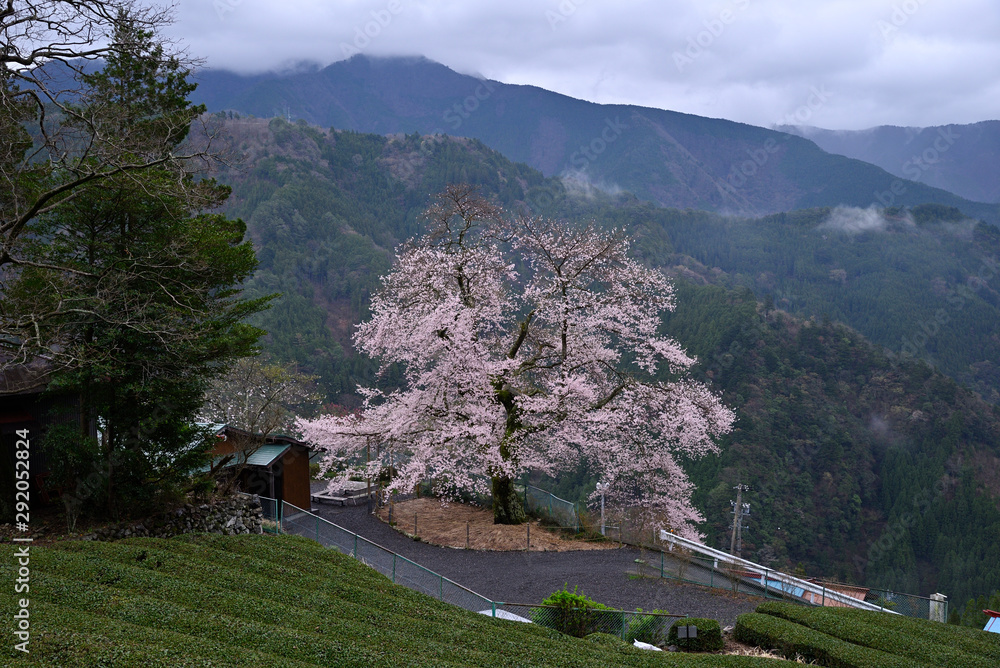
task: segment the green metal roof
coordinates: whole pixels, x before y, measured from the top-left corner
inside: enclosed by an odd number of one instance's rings
[[[287,443],[282,445],[261,445],[247,460],[247,465],[268,467],[272,464],[289,450],[291,446]]]
[[[292,446],[288,444],[276,444],[274,445],[261,445],[247,460],[247,466],[254,466],[269,467],[287,451]],[[225,457],[231,457],[232,453],[228,454],[216,456],[213,460],[211,464],[206,464],[198,468],[194,473],[202,473],[208,471]],[[224,468],[238,465],[238,457],[233,457]]]

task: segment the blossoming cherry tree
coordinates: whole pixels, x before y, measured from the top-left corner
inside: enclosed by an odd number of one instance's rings
[[[495,523],[516,524],[525,519],[513,482],[527,470],[554,475],[583,461],[606,483],[609,502],[633,509],[683,534],[695,535],[692,524],[703,519],[690,502],[692,486],[678,462],[678,456],[697,457],[718,451],[714,439],[730,430],[735,415],[705,386],[690,379],[688,372],[694,362],[676,341],[658,334],[662,312],[674,309],[674,292],[667,277],[630,259],[625,233],[520,215],[510,216],[463,184],[447,188],[427,212],[429,233],[401,247],[395,266],[371,302],[371,319],[358,327],[354,340],[359,350],[379,360],[383,369],[399,364],[406,382],[393,392],[359,387],[365,403],[357,414],[299,422],[304,437],[327,450],[327,469],[377,444],[378,455],[361,475],[374,477],[391,464],[394,473],[388,491],[409,490],[423,480],[432,479],[439,493],[448,496],[464,490],[492,494]]]

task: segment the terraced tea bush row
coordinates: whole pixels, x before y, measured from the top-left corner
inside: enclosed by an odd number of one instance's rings
[[[735,640],[767,649],[775,649],[788,658],[801,657],[808,661],[816,661],[819,665],[837,668],[932,668],[931,664],[927,664],[865,647],[861,647],[779,617],[756,612],[739,615],[734,632]]]
[[[979,668],[983,666],[1000,664],[1000,643],[980,632],[970,628],[956,634],[957,628],[934,622],[875,612],[842,608],[810,608],[782,602],[769,602],[758,606],[757,612],[785,619],[851,643],[938,666],[953,668]]]

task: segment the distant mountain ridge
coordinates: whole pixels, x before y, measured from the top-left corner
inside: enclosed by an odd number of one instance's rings
[[[795,135],[724,120],[629,105],[603,105],[575,99],[532,86],[505,84],[461,74],[424,58],[371,58],[361,55],[322,68],[308,67],[286,73],[247,76],[207,69],[196,76],[200,86],[192,97],[213,111],[231,110],[262,117],[280,116],[326,127],[387,135],[397,133],[446,134],[476,138],[513,160],[527,164],[548,175],[562,175],[580,183],[612,191],[622,189],[660,205],[740,214],[761,215],[817,206],[913,205],[930,202],[957,207],[970,216],[1000,223],[1000,206],[971,201],[919,182],[903,180],[874,165],[826,152],[814,143]]]
[[[805,126],[780,126],[776,129],[801,136],[814,142],[826,151],[872,163],[899,177],[910,179],[952,192],[975,201],[1000,203],[1000,181],[997,170],[1000,159],[1000,120],[990,120],[968,125],[948,125],[922,128],[914,127],[881,126],[859,131],[837,131]]]

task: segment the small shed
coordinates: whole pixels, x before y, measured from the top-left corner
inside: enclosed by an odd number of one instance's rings
[[[245,463],[239,474],[239,484],[242,491],[284,501],[297,507],[308,510],[311,505],[309,463],[311,449],[306,443],[285,435],[261,436],[227,425],[214,425],[216,440],[210,453],[213,458],[212,467],[227,468]]]
[[[96,436],[96,420],[81,417],[79,394],[47,391],[51,370],[50,365],[43,360],[34,360],[27,364],[6,365],[7,359],[0,357],[0,488],[13,490],[15,486],[15,466],[17,443],[25,440],[18,434],[26,434],[31,451],[29,486],[30,498],[46,504],[59,493],[51,487],[49,456],[42,444],[44,436],[50,426],[67,422],[80,425],[80,429],[91,436]],[[8,499],[0,499],[0,521],[12,521],[13,492]]]
[[[988,609],[983,611],[989,618],[984,628],[986,632],[1000,633],[1000,612],[993,611]]]

